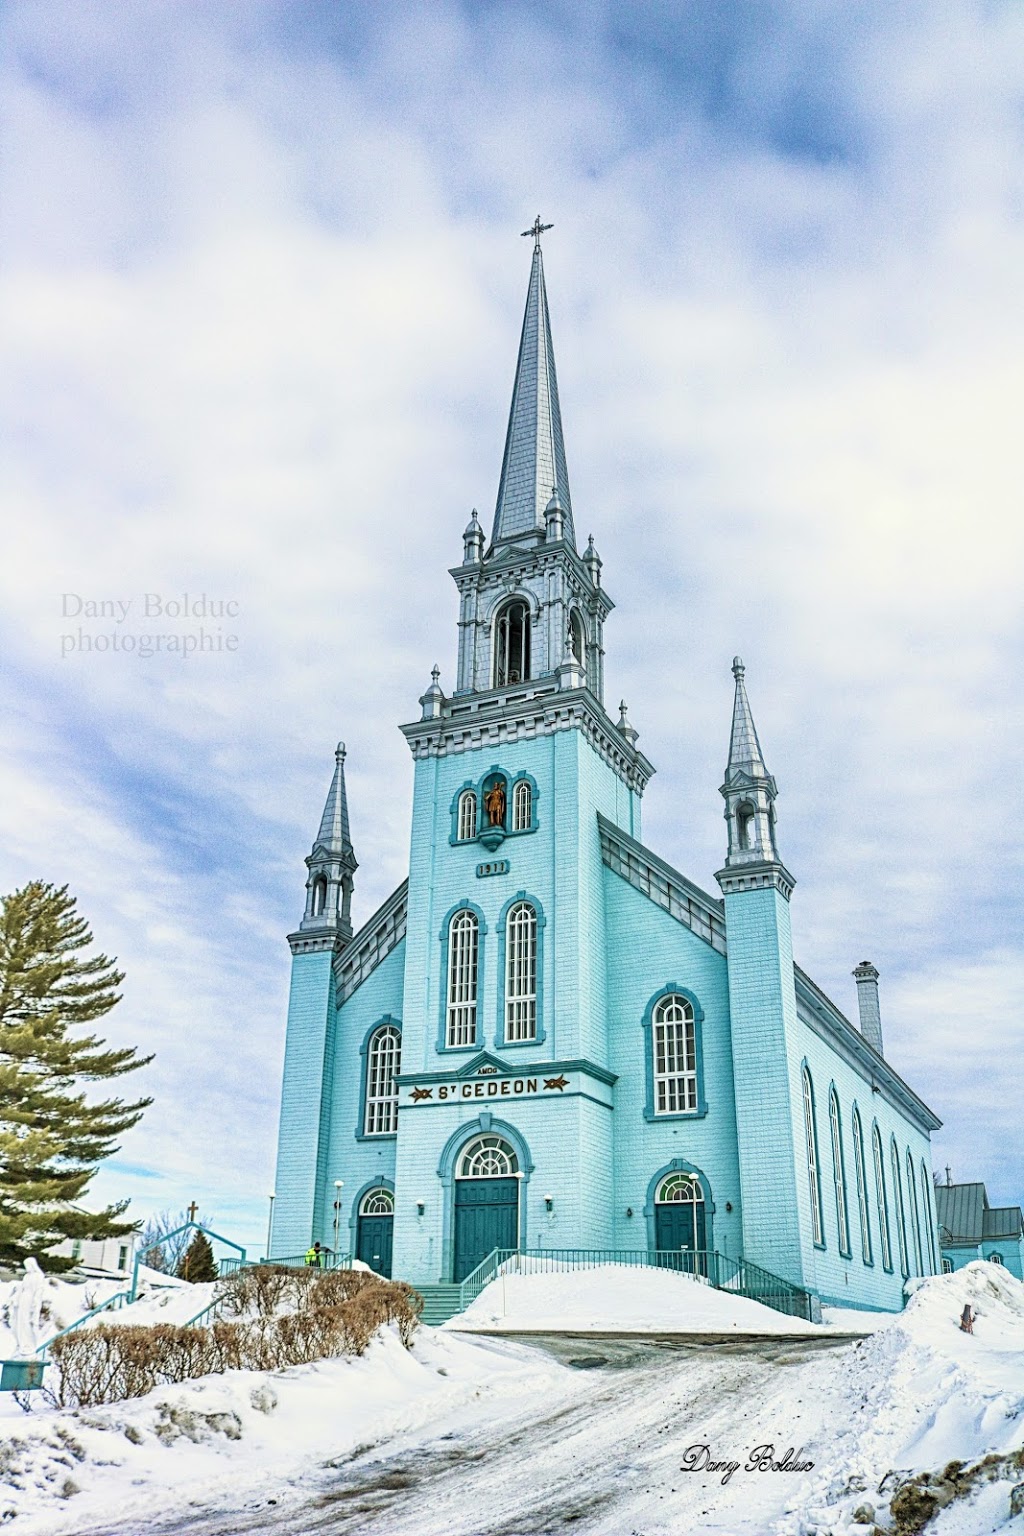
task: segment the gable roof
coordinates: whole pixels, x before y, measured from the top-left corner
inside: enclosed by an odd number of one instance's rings
[[[984,1215],[988,1206],[984,1183],[976,1182],[967,1184],[939,1185],[935,1187],[936,1215],[939,1226],[945,1228],[952,1242],[981,1242],[984,1234]]]

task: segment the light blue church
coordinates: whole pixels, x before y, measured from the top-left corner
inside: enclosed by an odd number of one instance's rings
[[[742,1257],[827,1302],[899,1310],[907,1277],[939,1272],[929,1136],[941,1123],[884,1059],[875,967],[856,966],[860,1024],[855,1026],[793,961],[790,916],[794,879],[779,855],[777,788],[761,750],[738,657],[724,798],[727,843],[714,897],[643,845],[640,802],[653,772],[623,706],[617,720],[604,707],[604,627],[613,607],[592,538],[579,553],[565,455],[538,222],[494,521],[489,539],[474,512],[452,575],[459,593],[457,681],[448,696],[435,669],[416,721],[401,728],[413,755],[414,789],[408,878],[355,934],[350,915],[354,874],[342,748],[308,864],[305,913],[293,935],[272,1254],[295,1255],[317,1240],[419,1285],[461,1280],[495,1249],[625,1249]]]

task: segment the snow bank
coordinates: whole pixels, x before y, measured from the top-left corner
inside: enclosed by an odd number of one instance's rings
[[[828,1329],[776,1311],[756,1301],[714,1289],[703,1280],[668,1270],[611,1264],[584,1271],[545,1263],[545,1272],[503,1274],[488,1285],[465,1311],[443,1326],[463,1331],[496,1328],[513,1331],[601,1331],[732,1334],[820,1334]]]
[[[39,1343],[49,1338],[124,1288],[124,1283],[118,1279],[71,1281],[65,1278],[45,1276],[44,1283],[43,1312]],[[9,1304],[13,1290],[19,1281],[0,1282],[0,1358],[10,1358],[16,1353],[14,1336],[7,1322]]]

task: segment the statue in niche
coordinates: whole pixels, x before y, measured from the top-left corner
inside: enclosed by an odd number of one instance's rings
[[[500,827],[504,824],[506,805],[506,794],[503,780],[497,779],[484,794],[484,806],[488,816],[490,826]]]

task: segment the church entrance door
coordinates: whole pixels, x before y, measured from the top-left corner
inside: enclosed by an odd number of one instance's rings
[[[688,1273],[707,1273],[705,1209],[701,1187],[696,1178],[687,1174],[672,1174],[662,1181],[656,1196],[655,1211],[655,1240],[659,1266],[683,1270]]]
[[[459,1282],[474,1270],[496,1248],[515,1250],[518,1246],[519,1226],[519,1183],[517,1158],[513,1148],[496,1134],[475,1137],[462,1155],[455,1184],[454,1211],[454,1250],[453,1281]]]
[[[380,1188],[371,1191],[362,1198],[357,1221],[356,1257],[382,1276],[390,1278],[392,1266],[393,1232],[393,1197],[390,1191]]]

